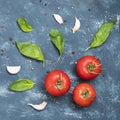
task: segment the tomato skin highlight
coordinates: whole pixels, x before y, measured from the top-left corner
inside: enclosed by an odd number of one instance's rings
[[[76,67],[76,71],[79,77],[83,79],[84,80],[91,80],[95,78],[101,73],[102,69],[102,65],[99,59],[98,60],[95,56],[87,55],[88,56],[84,56],[77,61]]]
[[[93,86],[87,83],[81,83],[77,85],[74,89],[72,94],[73,100],[77,105],[84,107],[86,107],[93,103],[96,98],[96,92]]]
[[[61,70],[54,70],[49,73],[48,74],[45,79],[44,84],[46,91],[50,94],[54,96],[61,96],[65,94],[69,91],[71,84],[70,78],[69,77],[66,73]]]

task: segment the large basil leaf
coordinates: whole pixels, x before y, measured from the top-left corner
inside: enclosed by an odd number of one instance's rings
[[[57,61],[59,61],[63,53],[64,49],[64,38],[62,34],[59,30],[55,29],[52,29],[49,34],[51,41],[58,50],[60,55]]]
[[[21,30],[25,32],[31,32],[32,31],[32,27],[25,18],[18,18],[17,22]]]
[[[44,62],[44,58],[43,54],[41,50],[36,44],[28,42],[16,42],[17,47],[20,53],[25,56],[28,57],[38,60],[42,61],[43,62]]]
[[[27,79],[21,79],[17,80],[10,84],[9,89],[11,90],[20,92],[28,90],[33,88],[34,84],[35,83],[31,80]]]
[[[87,49],[84,50],[86,51],[90,49],[93,48],[100,46],[104,43],[105,43],[110,34],[110,32],[111,32],[113,28],[115,23],[117,22],[115,21],[111,21],[109,22],[104,22],[99,29],[95,35],[94,38]]]

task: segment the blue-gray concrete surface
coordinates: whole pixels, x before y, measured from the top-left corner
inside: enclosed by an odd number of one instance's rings
[[[100,47],[92,49],[87,52],[83,52],[84,49],[87,48],[94,35],[102,23],[106,21],[116,19],[119,14],[120,16],[120,0],[0,0],[0,64],[0,120],[119,120],[120,118],[120,76],[119,78],[120,70],[120,31],[118,26],[119,25],[115,26],[106,43]],[[84,81],[80,79],[77,75],[75,71],[75,64],[78,59],[85,55],[94,55],[100,59],[103,64],[103,69],[102,74],[95,79],[89,82],[94,86],[97,92],[97,97],[95,102],[91,106],[84,108],[77,106],[72,100],[72,91],[75,85],[79,83]],[[65,96],[59,97],[54,97],[46,93],[44,86],[44,79],[48,72],[55,69],[60,69],[66,72],[70,76],[72,84],[69,92]],[[15,46],[14,41],[21,41],[33,42],[40,46],[44,54],[46,62],[45,61],[45,66],[43,69],[42,63],[25,57],[20,54]],[[58,52],[50,42],[49,33],[52,28],[58,29],[62,32],[65,39],[65,46],[64,53],[59,63],[56,62],[58,57]],[[36,84],[34,88],[28,91],[20,93],[16,92],[13,92],[8,89],[9,84],[15,80],[19,79],[22,78],[28,78],[33,80]],[[33,27],[33,31],[29,33],[25,33],[20,30],[16,22],[19,17],[25,17]],[[26,105],[30,103],[38,104],[44,100],[48,102],[47,108],[42,111],[37,111]],[[10,75],[6,70],[6,65],[21,65],[22,67],[21,71],[15,75]],[[75,16],[81,21],[81,28],[77,32],[73,34],[71,30],[74,24],[74,20]],[[64,20],[64,24],[60,25],[55,21],[52,15],[52,14],[56,13],[60,14]]]

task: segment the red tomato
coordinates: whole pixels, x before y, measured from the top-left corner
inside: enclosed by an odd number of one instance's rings
[[[92,56],[88,55],[90,56],[85,56],[81,58],[77,61],[76,69],[77,73],[82,79],[86,80],[90,80],[95,78],[101,73],[102,69],[102,65],[99,59],[98,59],[94,56]]]
[[[70,90],[71,82],[69,76],[64,72],[60,70],[53,70],[55,71],[51,71],[50,74],[49,72],[45,79],[44,83],[45,87],[49,94],[53,95],[54,96],[61,96],[68,92],[69,88]]]
[[[86,83],[82,83],[80,84],[79,84],[74,88],[73,93],[73,99],[75,103],[79,105],[84,107],[88,106],[95,100],[96,96],[96,91],[95,90],[90,84]]]

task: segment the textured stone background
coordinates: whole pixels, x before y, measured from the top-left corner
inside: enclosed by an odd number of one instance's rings
[[[119,27],[116,25],[110,36],[105,44],[98,48],[92,49],[85,53],[81,52],[88,46],[94,35],[102,23],[108,20],[112,20],[117,18],[117,15],[120,15],[120,0],[55,0],[0,0],[0,64],[0,120],[69,120],[118,120],[120,117],[120,96],[119,92],[120,86],[120,76],[119,78],[120,70],[120,34]],[[98,57],[103,64],[103,70],[101,75],[92,81],[89,82],[96,88],[97,94],[97,98],[95,102],[90,106],[86,108],[79,107],[73,103],[71,95],[74,86],[83,81],[76,75],[75,70],[75,63],[78,59],[85,55],[94,55]],[[55,69],[60,69],[65,71],[70,76],[72,83],[71,89],[65,96],[61,97],[53,97],[46,93],[43,83],[47,72]],[[36,61],[22,56],[18,51],[15,45],[14,46],[14,41],[27,41],[36,43],[40,46],[45,56],[46,61],[44,69],[42,66],[41,62]],[[61,59],[57,65],[56,61],[58,57],[58,53],[54,47],[51,43],[49,37],[49,33],[52,28],[59,29],[63,33],[65,40],[65,48],[64,53]],[[35,87],[31,90],[25,92],[19,93],[13,92],[8,90],[8,85],[15,80],[21,78],[27,78],[31,79],[36,83]],[[16,20],[20,17],[25,17],[33,27],[33,31],[29,33],[25,33],[20,30],[17,25]],[[43,100],[47,101],[48,105],[46,109],[42,111],[36,111],[27,105],[27,103],[33,103],[37,104],[43,101]],[[10,75],[6,70],[6,65],[21,65],[22,67],[21,71],[16,75]],[[75,16],[81,21],[81,27],[79,31],[74,34],[72,33],[71,29],[74,24],[74,20]],[[61,15],[65,21],[63,25],[60,25],[53,19],[52,14],[57,13]]]

